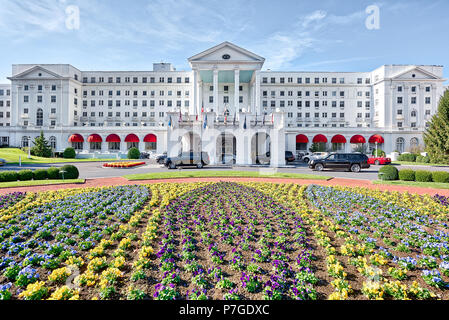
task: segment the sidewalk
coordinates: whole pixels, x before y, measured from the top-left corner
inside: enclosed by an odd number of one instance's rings
[[[320,180],[308,180],[281,178],[182,178],[154,180],[129,181],[121,176],[116,178],[109,178],[87,179],[85,184],[71,184],[59,185],[37,186],[0,189],[0,195],[16,192],[35,192],[66,189],[108,186],[131,185],[135,185],[161,183],[182,183],[205,182],[219,182],[223,181],[232,182],[260,182],[283,183],[291,183],[303,185],[315,184],[319,185],[332,186],[364,187],[377,190],[406,192],[418,194],[426,194],[433,195],[437,194],[449,196],[449,189],[437,189],[414,187],[387,185],[374,185],[368,180],[360,180],[339,178],[335,178],[328,181]]]

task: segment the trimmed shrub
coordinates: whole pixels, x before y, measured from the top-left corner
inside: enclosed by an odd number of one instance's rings
[[[0,172],[0,182],[13,182],[18,181],[18,176],[17,172],[13,171],[3,171],[5,172]]]
[[[23,181],[29,181],[33,179],[33,172],[30,170],[22,170],[17,172],[18,178],[18,180]]]
[[[430,163],[430,159],[429,157],[425,157],[420,155],[421,156],[417,156],[416,161],[418,163]]]
[[[399,174],[398,175],[398,170],[396,167],[389,165],[382,167],[379,171],[379,179],[386,181],[391,181],[398,180]]]
[[[443,171],[434,171],[436,172],[432,172],[432,178],[433,182],[444,183],[449,183],[449,172]]]
[[[135,148],[131,148],[130,150],[129,148],[128,155],[128,159],[140,159],[140,157],[141,153],[140,153],[139,149]]]
[[[52,167],[48,169],[47,170],[47,175],[48,179],[52,180],[56,180],[61,179],[60,171],[59,168]]]
[[[419,170],[415,172],[415,181],[420,182],[432,182],[432,172],[429,171]]]
[[[402,154],[398,157],[398,161],[411,162],[415,162],[418,155],[414,154],[410,154],[412,153],[408,154]]]
[[[74,148],[69,147],[67,148],[66,148],[63,154],[63,157],[66,159],[75,159],[76,157],[76,152]]]
[[[38,169],[33,172],[33,179],[36,180],[46,180],[48,176],[47,174],[47,170],[45,169]]]
[[[399,170],[399,179],[403,181],[415,181],[415,171],[410,169]]]
[[[376,150],[374,149],[372,153],[373,156],[378,157],[382,157],[386,156],[386,154],[383,150],[379,149],[378,148],[377,153],[376,155]]]
[[[66,165],[62,167],[61,166],[60,173],[61,178],[64,177],[64,179],[78,179],[79,175],[79,171],[78,171],[77,167],[76,167],[72,165]],[[62,172],[62,171],[65,171],[63,175]]]

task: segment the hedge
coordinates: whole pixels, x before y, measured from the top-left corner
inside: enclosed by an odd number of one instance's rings
[[[76,152],[74,148],[70,147],[66,148],[63,154],[63,157],[66,159],[75,159],[76,157]]]
[[[379,171],[379,177],[381,180],[388,181],[398,180],[399,174],[398,175],[398,170],[396,167],[389,165],[382,167]]]
[[[416,161],[418,163],[430,163],[430,157],[426,157],[419,155],[421,156],[417,156]]]
[[[415,181],[415,171],[410,169],[399,170],[399,179],[402,181]]]
[[[449,172],[443,171],[434,171],[436,172],[432,172],[432,178],[433,182],[445,183],[449,183]]]
[[[33,172],[30,170],[20,170],[22,171],[17,172],[18,176],[18,180],[21,181],[29,181],[33,179]]]
[[[57,180],[61,178],[60,173],[60,172],[59,168],[52,167],[48,169],[47,168],[47,173],[48,179],[53,180]]]
[[[140,159],[140,157],[141,153],[140,153],[139,149],[135,148],[131,148],[130,150],[129,148],[128,155],[128,159]]]
[[[5,172],[0,172],[0,182],[11,182],[18,181],[18,173],[14,171],[3,171]]]
[[[415,181],[418,182],[432,182],[432,172],[429,171],[419,170],[415,172]]]
[[[402,154],[398,157],[398,161],[411,162],[416,162],[416,159],[418,155],[416,154]]]
[[[33,180],[46,180],[48,176],[47,171],[46,169],[38,169],[33,172]]]
[[[61,175],[61,179],[62,177],[65,179],[78,179],[79,175],[79,171],[78,171],[77,167],[76,167],[72,165],[66,165],[62,167],[61,167],[60,171]],[[62,171],[65,171],[63,174]]]

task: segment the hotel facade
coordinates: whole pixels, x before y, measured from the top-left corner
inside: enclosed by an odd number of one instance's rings
[[[431,118],[437,111],[439,100],[444,90],[443,67],[427,65],[385,65],[371,72],[288,72],[262,71],[265,59],[231,43],[225,42],[188,59],[192,71],[176,71],[171,64],[164,63],[154,64],[153,71],[81,71],[71,65],[61,64],[28,64],[12,65],[11,85],[0,85],[0,144],[26,148],[42,130],[56,152],[73,146],[80,157],[114,158],[118,155],[124,156],[129,148],[136,147],[143,151],[176,155],[182,151],[207,151],[213,164],[221,163],[229,156],[239,165],[255,164],[257,155],[269,153],[273,167],[285,165],[284,151],[305,152],[314,143],[324,144],[327,149],[348,152],[365,149],[369,151],[377,147],[388,153],[409,151],[423,145],[423,133]]]

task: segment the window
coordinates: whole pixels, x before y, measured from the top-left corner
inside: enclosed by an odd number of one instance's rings
[[[417,117],[417,111],[415,110],[414,109],[411,113],[411,117]]]
[[[431,104],[431,98],[430,97],[426,97],[425,100],[425,104]]]
[[[397,102],[398,104],[402,104],[403,102],[403,97],[397,97]]]
[[[399,153],[403,153],[405,149],[405,142],[404,138],[400,138],[402,137],[398,138],[397,137],[396,144],[396,149]]]
[[[53,136],[49,138],[50,147],[53,149],[56,149],[56,137]]]
[[[411,100],[411,104],[416,104],[417,99],[415,98],[417,97],[412,97]]]
[[[43,126],[43,111],[40,107],[37,111],[36,116],[36,126]]]

